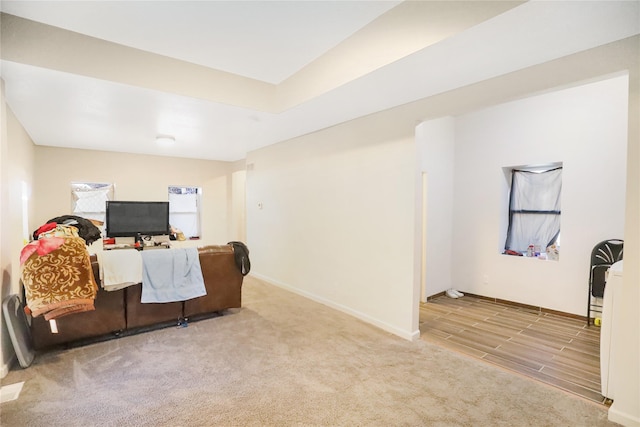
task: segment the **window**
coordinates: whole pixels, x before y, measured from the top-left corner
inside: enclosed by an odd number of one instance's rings
[[[168,190],[170,211],[170,223],[172,227],[182,232],[186,239],[200,237],[200,210],[202,189],[195,187],[169,186]]]
[[[549,246],[559,244],[561,211],[562,164],[551,167],[529,167],[513,168],[511,172],[511,187],[509,197],[509,219],[505,249],[526,254],[530,244],[534,246],[535,254],[544,253]]]
[[[107,183],[99,183],[71,182],[72,210],[73,214],[87,219],[96,220],[104,223],[106,210],[106,201],[113,199],[114,191],[113,184]]]

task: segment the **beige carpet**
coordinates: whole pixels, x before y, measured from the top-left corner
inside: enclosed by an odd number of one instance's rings
[[[609,426],[604,407],[470,358],[446,351],[423,341],[409,342],[322,305],[248,277],[243,288],[243,308],[231,311],[224,316],[190,323],[187,328],[170,328],[67,350],[40,354],[29,369],[14,368],[3,380],[3,385],[26,381],[19,399],[0,405],[1,426],[388,426]]]

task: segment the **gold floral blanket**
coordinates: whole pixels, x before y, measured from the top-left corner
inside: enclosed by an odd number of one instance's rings
[[[94,276],[86,243],[82,238],[66,236],[40,239],[31,243],[23,248],[21,259],[22,263],[22,272],[21,277],[24,285],[27,305],[26,310],[31,312],[34,317],[41,315],[47,320],[58,318],[74,313],[94,310],[94,302],[98,289]]]

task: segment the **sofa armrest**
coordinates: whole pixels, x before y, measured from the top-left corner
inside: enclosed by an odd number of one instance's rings
[[[184,316],[188,317],[215,312],[231,308],[241,308],[241,290],[243,277],[236,265],[232,246],[228,245],[212,246],[199,248],[199,259],[207,293],[205,296],[185,301],[184,306]]]

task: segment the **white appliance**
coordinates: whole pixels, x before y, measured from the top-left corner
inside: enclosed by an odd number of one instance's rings
[[[615,385],[610,381],[611,363],[613,359],[612,342],[616,342],[616,329],[614,325],[620,320],[615,318],[616,308],[620,294],[619,290],[622,285],[623,267],[623,260],[615,263],[610,267],[604,291],[602,313],[600,339],[601,394],[605,397],[614,400],[615,396]]]

